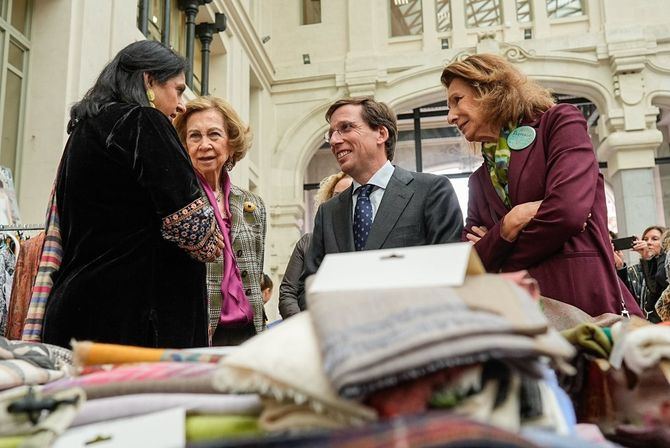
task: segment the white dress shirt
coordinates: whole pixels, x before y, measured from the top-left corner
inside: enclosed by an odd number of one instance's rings
[[[385,164],[375,173],[367,183],[377,186],[369,196],[372,207],[372,220],[373,222],[387,186],[393,174],[395,167],[387,160]],[[362,185],[354,180],[353,183],[352,208],[352,217],[354,214],[358,197],[357,188]]]

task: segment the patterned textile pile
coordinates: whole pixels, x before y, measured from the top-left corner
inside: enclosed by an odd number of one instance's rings
[[[10,389],[0,395],[0,446],[49,446],[62,438],[68,440],[79,431],[95,431],[96,425],[107,425],[109,421],[123,423],[132,417],[155,415],[163,411],[176,408],[182,409],[185,414],[182,440],[175,444],[181,444],[222,438],[231,439],[258,434],[258,417],[263,403],[256,394],[236,395],[223,394],[213,388],[212,379],[222,354],[210,349],[188,350],[153,349],[86,342],[72,342],[74,352],[45,344],[0,339],[0,388]],[[44,384],[31,389],[25,385]]]
[[[394,295],[386,291],[356,295],[348,292],[332,300],[309,298],[309,310],[250,340],[221,362],[221,368],[215,373],[214,386],[224,392],[259,393],[264,399],[259,423],[263,429],[274,434],[288,431],[288,435],[252,439],[242,446],[387,446],[400,443],[404,446],[463,446],[481,435],[486,441],[467,446],[545,446],[546,441],[567,446],[610,446],[603,440],[593,444],[577,435],[584,429],[575,425],[574,411],[568,397],[558,386],[551,364],[566,372],[573,371],[568,361],[576,349],[549,326],[538,305],[521,289],[497,275],[470,277],[462,287],[440,290],[413,290],[411,296]],[[500,290],[509,288],[515,293],[503,301],[481,294],[482,290]],[[493,282],[495,287],[485,286],[481,282]],[[454,430],[460,424],[463,431]]]
[[[602,435],[630,446],[669,446],[670,372],[670,326],[652,325],[638,319],[622,321],[615,316],[586,317],[547,298],[538,303],[524,290],[502,276],[482,275],[468,277],[462,287],[415,289],[411,293],[376,291],[365,294],[343,293],[336,301],[316,296],[308,297],[310,309],[232,349],[155,349],[73,341],[73,351],[38,343],[0,340],[0,403],[0,446],[49,446],[89,431],[129,431],[112,425],[132,425],[133,421],[178,410],[184,443],[194,446],[278,447],[337,446],[376,447],[386,446],[613,447]],[[549,323],[558,319],[560,333]]]
[[[68,368],[72,363],[72,353],[68,350],[53,345],[37,343],[29,343],[18,341],[10,341],[0,336],[0,390],[5,390],[16,386],[44,384],[64,377]]]
[[[446,368],[476,364],[493,359],[505,360],[536,367],[540,355],[549,357],[562,367],[574,353],[572,346],[551,329],[539,308],[521,288],[495,275],[470,276],[461,287],[403,291],[390,294],[386,291],[370,291],[342,295],[338,300],[317,295],[310,297],[309,305],[322,354],[326,373],[340,394],[347,397],[362,397],[372,392]],[[479,291],[500,291],[500,296],[495,298],[484,296]],[[344,315],[344,310],[357,310],[342,319],[330,319],[329,316]]]
[[[653,324],[635,317],[615,323],[610,327],[598,327],[588,323],[563,332],[575,345],[579,351],[573,362],[577,369],[577,376],[561,378],[561,384],[573,400],[578,421],[596,424],[609,439],[625,446],[663,447],[670,446],[670,412],[670,326],[663,324]]]
[[[0,336],[0,443],[0,446],[49,446],[69,426],[85,398],[83,390],[75,388],[65,388],[56,394],[42,394],[38,385],[50,383],[65,377],[72,370],[72,352],[63,348],[47,344],[12,341]],[[48,400],[52,403],[60,403],[47,415],[39,419],[41,410],[31,408],[32,402]],[[14,407],[21,409],[33,410],[29,412],[15,412]]]

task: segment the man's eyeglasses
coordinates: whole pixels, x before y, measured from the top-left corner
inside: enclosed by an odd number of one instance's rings
[[[344,122],[337,128],[328,130],[324,135],[324,139],[326,143],[330,144],[332,137],[334,133],[338,133],[342,137],[349,133],[358,127],[354,123],[350,122]]]

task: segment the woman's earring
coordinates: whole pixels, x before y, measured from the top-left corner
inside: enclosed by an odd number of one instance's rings
[[[155,108],[155,104],[154,103],[155,99],[155,95],[154,91],[150,88],[149,87],[146,91],[146,95],[149,102],[149,105],[154,108]]]
[[[231,157],[227,159],[227,160],[224,164],[224,168],[225,170],[230,172],[233,168],[234,167],[234,163],[232,159],[232,157]]]

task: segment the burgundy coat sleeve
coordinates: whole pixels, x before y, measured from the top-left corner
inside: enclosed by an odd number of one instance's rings
[[[535,217],[517,238],[514,251],[508,257],[505,270],[515,270],[524,269],[539,263],[560,250],[567,241],[582,231],[587,222],[594,203],[598,179],[598,165],[588,132],[585,119],[577,108],[566,105],[558,105],[547,112],[548,116],[537,137],[543,140],[546,154],[545,195],[542,203]]]
[[[481,183],[482,167],[470,176],[468,183],[469,189],[468,211],[467,213],[466,224],[462,233],[462,240],[467,241],[466,235],[470,232],[473,226],[485,226],[488,230],[486,235],[479,240],[474,246],[477,253],[488,272],[498,272],[505,261],[508,255],[515,245],[503,239],[500,235],[501,220],[494,221],[489,204],[491,200],[495,200],[498,198],[487,198],[483,187]]]

